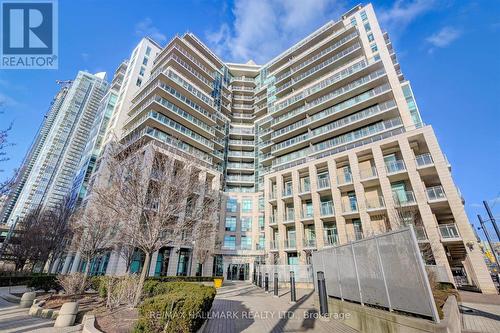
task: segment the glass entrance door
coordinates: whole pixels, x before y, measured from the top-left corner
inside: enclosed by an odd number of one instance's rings
[[[229,264],[228,266],[227,275],[227,279],[229,280],[238,281],[244,281],[249,279],[249,266],[248,262],[243,264]]]

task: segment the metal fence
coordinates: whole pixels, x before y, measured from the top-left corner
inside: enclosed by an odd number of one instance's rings
[[[262,279],[264,279],[266,273],[268,273],[270,284],[270,286],[273,282],[274,278],[274,273],[277,272],[278,274],[278,281],[286,283],[290,281],[290,272],[293,271],[295,276],[296,283],[313,283],[313,269],[311,265],[257,265],[256,268],[257,276],[262,272]]]
[[[343,245],[314,252],[313,257],[314,284],[317,285],[317,271],[324,271],[327,294],[337,298],[385,308],[429,317],[438,322],[439,319],[424,265],[413,228],[409,227],[356,241]]]

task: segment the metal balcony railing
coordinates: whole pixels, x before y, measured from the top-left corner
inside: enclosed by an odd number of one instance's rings
[[[406,171],[406,166],[403,160],[398,160],[394,161],[386,162],[386,170],[388,174],[392,174],[401,172]]]
[[[441,200],[446,199],[446,195],[441,185],[437,185],[439,186],[434,186],[426,189],[427,196],[429,201],[437,201]]]
[[[310,208],[306,208],[306,209],[302,211],[301,218],[304,219],[309,219],[314,217],[313,210],[312,212],[312,207]]]
[[[284,217],[284,222],[290,222],[294,221],[295,217],[294,213],[294,209],[288,209]]]
[[[422,167],[427,166],[435,164],[434,163],[433,159],[430,153],[426,153],[416,156],[415,160],[416,160],[417,167]]]
[[[443,239],[447,239],[460,238],[460,235],[456,226],[454,223],[450,223],[452,224],[446,224],[438,225],[441,236]]]
[[[316,239],[314,238],[310,238],[304,237],[303,240],[303,247],[306,248],[315,248],[316,246]]]
[[[311,188],[310,189],[310,184],[311,183],[305,182],[301,184],[300,189],[300,193],[306,193],[310,192]]]
[[[350,201],[346,203],[343,203],[343,213],[357,213],[359,210],[357,201]]]
[[[297,244],[296,243],[296,239],[294,238],[290,239],[285,239],[284,242],[284,248],[288,249],[292,249],[296,248]]]
[[[362,231],[354,231],[354,236],[355,240],[359,240],[363,239],[364,236]]]
[[[285,188],[282,193],[282,196],[285,197],[292,196],[293,192],[292,193],[292,189],[290,186],[289,188]]]
[[[277,220],[275,216],[270,216],[270,225],[274,225],[277,224]]]
[[[338,175],[337,178],[338,185],[345,185],[350,184],[354,181],[352,179],[352,175],[349,171],[349,173],[345,173],[341,175]]]
[[[271,251],[272,250],[277,250],[279,248],[278,243],[279,245],[279,241],[277,240],[271,240],[269,243]]]
[[[336,234],[327,234],[325,231],[324,238],[324,246],[334,246],[338,244],[338,235]]]
[[[414,226],[414,228],[417,240],[420,241],[424,241],[428,239],[425,229],[423,226]]]

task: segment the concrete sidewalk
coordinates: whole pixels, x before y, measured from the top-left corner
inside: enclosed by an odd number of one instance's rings
[[[250,332],[260,333],[271,332],[321,332],[352,333],[358,332],[344,324],[341,320],[332,318],[328,319],[320,318],[318,313],[319,305],[312,290],[297,289],[297,303],[290,303],[290,295],[288,289],[280,291],[279,297],[274,297],[272,291],[268,295],[261,289],[249,283],[227,283],[219,289],[207,321],[203,329],[204,333],[219,333]]]
[[[500,332],[500,295],[485,295],[476,293],[460,291],[461,302],[459,304],[460,311],[462,316],[462,324],[463,332],[475,332],[496,333]]]

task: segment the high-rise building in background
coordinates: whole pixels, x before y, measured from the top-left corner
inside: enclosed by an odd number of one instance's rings
[[[27,180],[31,173],[34,165],[45,143],[47,137],[60,110],[68,91],[68,86],[64,85],[55,96],[48,111],[44,117],[43,123],[40,127],[30,148],[21,165],[12,188],[4,202],[3,206],[0,210],[0,224],[12,223],[14,221],[10,217],[13,209],[25,185]]]
[[[105,79],[105,73],[92,74],[80,71],[73,81],[63,82],[63,87],[56,97],[47,119],[21,169],[30,170],[19,188],[16,200],[9,213],[4,215],[3,220],[10,224],[15,223],[31,210],[41,207],[52,208],[68,196],[91,130],[94,122],[100,101],[109,89],[109,85]]]
[[[175,158],[189,156],[197,159],[208,188],[223,191],[224,198],[221,210],[217,245],[213,261],[199,273],[193,253],[194,244],[180,243],[173,246],[168,243],[153,256],[150,275],[223,275],[229,279],[249,280],[254,265],[262,262],[293,265],[310,263],[312,251],[345,243],[413,224],[425,263],[438,266],[452,282],[476,285],[485,293],[496,292],[464,209],[463,199],[451,176],[451,168],[438,143],[432,127],[423,123],[410,84],[403,75],[388,34],[381,30],[372,6],[356,6],[337,21],[331,21],[264,65],[225,63],[190,32],[174,38],[163,48],[147,38],[143,39],[131,56],[103,141],[117,140],[139,152],[161,152]],[[115,249],[100,257],[95,273],[124,273]],[[81,269],[78,253],[68,254],[63,266],[63,272]],[[40,173],[34,167],[32,174],[46,176],[60,173]]]

